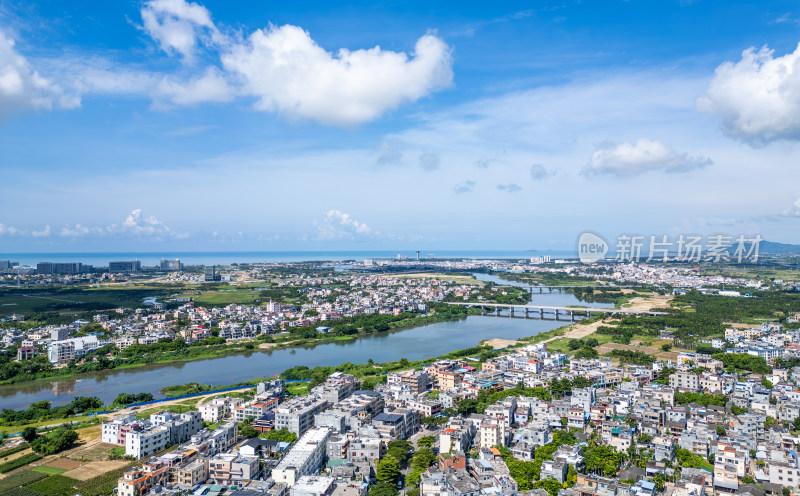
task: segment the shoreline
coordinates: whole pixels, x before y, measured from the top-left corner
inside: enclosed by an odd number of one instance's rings
[[[69,381],[76,381],[124,370],[138,369],[150,367],[155,369],[160,365],[167,365],[173,363],[184,363],[258,353],[265,353],[269,354],[273,351],[289,349],[312,349],[317,346],[342,341],[353,341],[373,335],[384,335],[439,323],[464,319],[472,315],[481,315],[475,313],[462,316],[435,318],[435,315],[420,318],[428,319],[424,322],[412,322],[398,325],[387,331],[382,331],[371,333],[360,332],[351,336],[335,336],[316,338],[308,342],[303,342],[303,337],[279,343],[260,343],[253,349],[245,349],[241,347],[248,343],[257,344],[258,338],[238,340],[222,349],[205,354],[185,357],[172,357],[165,359],[141,363],[125,364],[112,368],[94,371],[71,374],[59,374],[28,380],[0,383],[0,390],[7,388],[17,387],[32,386],[46,382],[54,383],[60,380]],[[263,349],[263,345],[269,345]]]

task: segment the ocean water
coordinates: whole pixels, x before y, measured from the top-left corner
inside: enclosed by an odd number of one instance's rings
[[[235,263],[268,263],[314,261],[333,261],[374,259],[381,258],[396,258],[400,253],[411,259],[416,258],[416,251],[406,250],[395,251],[383,250],[365,251],[253,251],[231,252],[218,251],[214,252],[68,252],[36,253],[0,253],[0,260],[9,260],[23,265],[34,266],[40,262],[79,262],[97,267],[106,267],[110,261],[141,260],[143,266],[157,266],[161,259],[180,259],[184,265],[223,265]],[[575,255],[567,252],[524,250],[512,251],[506,250],[420,250],[420,258],[434,257],[434,259],[526,259],[544,254],[567,257]]]

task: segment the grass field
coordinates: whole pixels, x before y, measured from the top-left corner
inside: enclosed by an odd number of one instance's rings
[[[72,422],[83,422],[96,417],[78,416],[61,419],[52,419],[44,421],[28,424],[12,426],[0,426],[0,435],[11,434],[21,432],[25,427],[32,426],[38,428]],[[107,417],[99,416],[95,418],[103,420]]]
[[[201,305],[218,306],[222,306],[230,304],[253,304],[260,303],[260,290],[241,288],[239,289],[228,289],[216,291],[206,291],[199,294],[193,293],[187,293],[186,296],[192,297],[197,305]]]
[[[286,390],[288,394],[295,395],[299,395],[306,394],[309,389],[309,382],[294,382],[292,383],[286,383]]]
[[[578,350],[569,350],[569,342],[573,339],[564,337],[564,338],[554,340],[547,343],[547,350],[572,355]],[[594,333],[580,339],[585,339],[592,338],[597,339],[598,343],[602,345],[611,341],[612,337],[611,335],[606,335]]]
[[[163,296],[171,292],[162,287],[154,286],[152,287],[127,287],[115,289],[103,288],[10,288],[0,291],[0,315],[16,313],[26,314],[40,312],[56,311],[61,312],[90,311],[122,307],[135,308],[141,306],[144,298],[155,296]]]
[[[58,475],[63,473],[67,471],[66,469],[47,466],[45,465],[41,466],[35,467],[30,470],[50,475]]]

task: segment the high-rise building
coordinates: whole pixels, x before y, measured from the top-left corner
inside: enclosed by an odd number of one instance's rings
[[[13,268],[19,266],[19,262],[13,262],[5,260],[0,260],[0,273],[4,273],[11,272]]]
[[[37,274],[79,274],[84,272],[85,268],[82,263],[78,262],[66,263],[41,262],[37,264]]]
[[[204,273],[204,281],[209,282],[220,281],[222,276],[216,272],[216,266],[206,266]]]
[[[109,262],[109,272],[114,273],[122,273],[141,272],[141,262],[137,260],[135,261],[119,261]]]
[[[172,271],[180,271],[183,269],[183,265],[179,259],[170,260],[166,259],[161,259],[160,266],[160,270],[165,272]]]

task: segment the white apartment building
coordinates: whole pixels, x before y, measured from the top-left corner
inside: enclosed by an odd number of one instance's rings
[[[300,477],[313,474],[320,466],[326,453],[326,446],[330,431],[327,427],[312,428],[302,436],[275,468],[272,473],[272,478],[277,482],[284,483],[291,487],[295,484]]]

